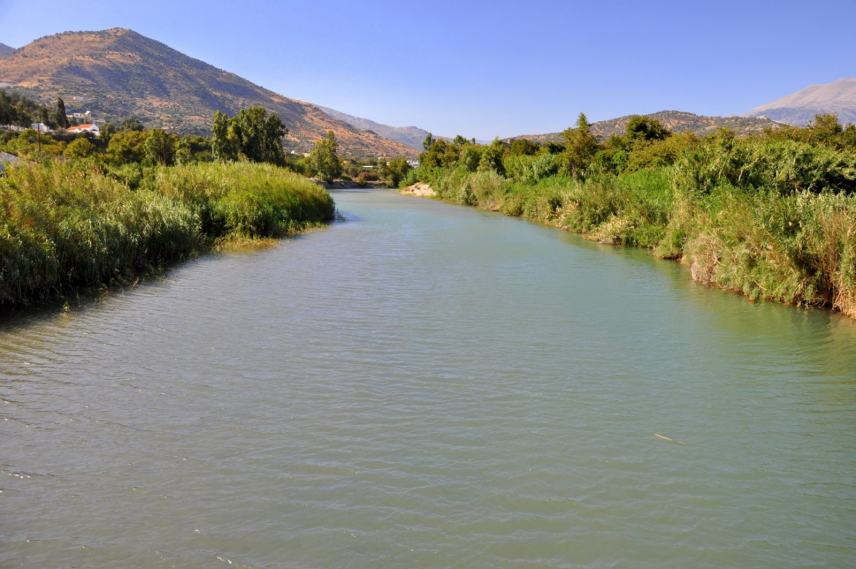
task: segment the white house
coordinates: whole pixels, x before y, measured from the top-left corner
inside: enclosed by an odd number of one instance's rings
[[[53,130],[42,122],[32,123],[30,127],[31,129],[41,133],[46,133],[53,132]]]
[[[75,112],[67,114],[67,118],[71,121],[79,121],[82,123],[92,123],[91,111],[87,111],[83,112]]]

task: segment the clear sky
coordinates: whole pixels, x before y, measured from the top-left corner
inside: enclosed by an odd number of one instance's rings
[[[273,1],[160,0],[82,1],[0,0],[0,42],[19,47],[38,37],[62,31],[128,27],[214,65],[232,71],[277,92],[392,125],[416,125],[443,135],[463,134],[480,138],[561,130],[572,123],[581,110],[593,120],[673,108],[705,114],[739,114],[810,84],[856,75],[856,0],[702,1],[505,1],[429,0],[420,2],[367,0]]]

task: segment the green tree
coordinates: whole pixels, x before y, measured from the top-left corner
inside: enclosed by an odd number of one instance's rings
[[[120,130],[131,131],[143,131],[145,127],[139,119],[135,117],[130,118],[126,119],[120,124]]]
[[[113,134],[107,146],[107,152],[110,160],[116,164],[125,164],[137,162],[141,162],[145,156],[145,144],[148,136],[145,132],[133,130],[122,130]]]
[[[511,155],[535,155],[539,150],[539,145],[531,140],[524,138],[517,138],[511,141],[510,152]]]
[[[502,160],[504,152],[504,145],[497,137],[491,144],[484,147],[482,151],[478,169],[485,171],[494,171],[501,175],[505,175],[505,168]]]
[[[225,161],[234,160],[241,157],[254,162],[268,162],[281,165],[285,162],[282,140],[287,131],[279,116],[259,106],[255,106],[240,111],[235,117],[231,118],[218,110],[215,114],[212,129],[211,144],[212,152],[217,159]]]
[[[580,113],[577,122],[576,128],[564,130],[563,135],[565,142],[565,150],[562,157],[563,167],[571,176],[581,177],[592,161],[598,150],[597,141],[591,131],[591,126],[584,113]]]
[[[149,133],[144,143],[144,149],[145,159],[152,164],[165,165],[170,165],[174,163],[175,157],[175,141],[173,136],[160,129],[153,129]]]
[[[215,158],[222,161],[230,161],[237,159],[238,150],[235,145],[234,137],[230,138],[229,133],[231,123],[231,119],[224,113],[216,110],[213,121],[211,142],[212,152]]]
[[[397,188],[401,181],[405,179],[411,168],[406,159],[401,157],[383,163],[382,174],[387,181],[390,187]]]
[[[668,137],[672,133],[657,120],[650,117],[639,115],[634,115],[629,120],[626,127],[626,135],[631,142],[642,140],[647,141],[662,140]]]
[[[95,147],[89,139],[83,136],[82,136],[75,139],[67,146],[63,152],[64,156],[71,158],[82,158],[90,156],[95,152]]]
[[[838,119],[837,115],[833,114],[817,114],[812,122],[807,129],[809,141],[835,147],[840,147],[841,137],[844,130]]]
[[[54,114],[54,121],[59,127],[64,128],[69,128],[69,123],[64,102],[62,98],[58,97],[56,102],[56,106]]]
[[[287,131],[279,116],[259,106],[255,106],[248,109],[241,110],[232,120],[236,127],[233,131],[233,135],[238,141],[239,152],[249,160],[256,162],[268,162],[280,165],[284,163],[284,154],[282,144],[282,138]]]
[[[470,172],[475,172],[478,168],[481,159],[482,153],[479,146],[471,143],[463,147],[460,152],[459,163],[463,166]]]
[[[338,145],[333,132],[329,131],[325,137],[316,142],[308,158],[308,166],[311,173],[328,182],[332,181],[341,175],[342,169],[342,164],[338,154]]]
[[[434,137],[433,137],[432,133],[428,133],[423,141],[423,149],[426,151],[430,150],[435,141]]]

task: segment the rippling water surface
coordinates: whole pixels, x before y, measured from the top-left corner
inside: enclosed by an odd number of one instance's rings
[[[759,304],[692,284],[682,268],[638,252],[606,248],[517,220],[384,192],[336,194],[348,221],[259,253],[206,257],[171,271],[165,278],[66,313],[48,312],[7,323],[0,331],[0,566],[37,568],[196,567],[381,568],[493,567],[764,568],[856,566],[856,323],[830,313]]]

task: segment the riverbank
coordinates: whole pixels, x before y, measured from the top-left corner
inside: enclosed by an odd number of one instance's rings
[[[252,243],[270,244],[269,240],[284,237],[334,219],[334,202],[325,190],[307,179],[276,166],[246,163],[214,163],[152,168],[133,188],[94,163],[83,161],[12,167],[0,181],[0,209],[5,215],[0,221],[0,309],[36,304],[106,287],[125,285],[190,257],[213,250],[231,250]]]
[[[466,172],[459,169],[433,169],[418,188],[403,189],[404,194],[431,197],[525,219],[579,234],[602,243],[646,248],[659,258],[674,260],[688,267],[693,281],[738,293],[754,301],[765,300],[795,305],[829,308],[856,319],[856,196],[834,191],[797,191],[786,195],[774,190],[748,192],[728,184],[700,192],[694,181],[681,180],[682,172],[667,168],[655,168],[614,176],[603,176],[582,181],[557,174],[530,182],[508,179],[494,172]]]

